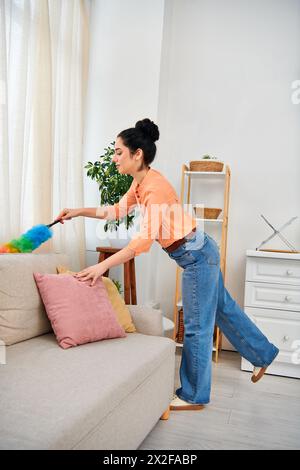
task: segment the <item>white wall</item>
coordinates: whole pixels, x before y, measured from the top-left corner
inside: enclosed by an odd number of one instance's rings
[[[226,284],[229,291],[238,302],[243,306],[246,249],[255,248],[272,233],[260,216],[262,212],[277,228],[292,216],[299,215],[300,191],[299,179],[300,171],[300,106],[291,103],[291,83],[300,77],[300,2],[296,0],[254,0],[250,1],[236,0],[166,0],[166,7],[160,88],[159,121],[162,135],[161,146],[161,166],[179,192],[180,186],[180,169],[183,162],[196,159],[207,152],[215,155],[229,164],[232,172],[229,219]],[[172,299],[174,288],[174,267],[162,255],[158,262],[157,295],[168,315],[172,316]],[[286,229],[284,235],[300,249],[300,219]],[[273,242],[268,246],[286,249],[281,243]]]
[[[148,117],[157,122],[160,62],[164,5],[164,0],[92,0],[91,9],[90,60],[86,118],[86,126],[84,146],[84,162],[97,160],[107,146],[115,139],[117,134],[124,129],[134,126],[136,121]],[[106,240],[98,240],[96,233],[96,228],[105,224],[94,219],[86,219],[87,259],[87,265],[96,264],[97,256],[94,251],[96,246],[109,244]],[[147,254],[139,256],[136,260],[138,298],[139,302],[145,301],[152,282],[147,276],[148,271],[147,266],[151,255]],[[99,194],[97,184],[86,178],[85,183],[85,207],[96,207],[99,203]],[[122,268],[112,268],[111,277],[121,279]]]
[[[242,305],[244,292],[245,252],[247,248],[254,248],[272,232],[259,217],[262,212],[277,228],[293,215],[299,215],[300,188],[299,184],[300,164],[300,106],[291,103],[291,83],[300,77],[300,0],[294,0],[165,0],[165,10],[163,1],[96,0],[92,8],[91,60],[85,150],[85,160],[95,160],[104,147],[121,130],[134,124],[136,120],[147,116],[157,120],[161,133],[161,138],[158,143],[158,154],[153,167],[164,173],[179,192],[181,164],[210,152],[229,164],[232,172],[228,238],[226,285],[233,297]],[[172,317],[175,276],[175,266],[155,244],[150,253],[136,258],[138,266],[138,301],[147,300],[154,296],[168,316]],[[295,245],[300,249],[300,219],[283,233]],[[89,181],[86,185],[86,205],[94,205],[97,201],[97,190]],[[96,243],[93,221],[87,224],[88,249],[94,249]],[[285,248],[279,243],[275,242],[270,246]]]

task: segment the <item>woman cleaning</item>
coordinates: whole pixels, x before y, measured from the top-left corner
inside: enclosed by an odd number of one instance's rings
[[[214,240],[196,225],[196,220],[184,211],[172,186],[162,174],[151,167],[156,153],[155,141],[159,139],[158,126],[147,118],[137,122],[134,128],[125,129],[116,137],[114,161],[120,173],[132,175],[133,181],[130,188],[118,203],[112,206],[102,206],[97,208],[63,209],[57,218],[61,223],[74,217],[81,216],[111,220],[123,217],[138,205],[142,211],[142,221],[140,230],[133,238],[126,247],[99,264],[89,267],[75,275],[81,281],[91,280],[91,285],[109,269],[123,263],[140,254],[149,250],[155,239],[165,252],[183,269],[182,282],[182,299],[184,315],[184,340],[180,370],[181,387],[176,391],[176,395],[171,404],[171,410],[201,410],[210,400],[212,353],[214,325],[217,325],[240,354],[254,365],[251,381],[258,382],[279,351],[261,332],[232,298],[224,286],[220,265],[219,250]]]

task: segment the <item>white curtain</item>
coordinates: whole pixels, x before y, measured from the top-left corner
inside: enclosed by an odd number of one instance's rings
[[[37,223],[49,224],[63,207],[83,207],[83,170],[82,151],[85,92],[87,82],[89,7],[89,0],[0,0],[0,104],[0,244],[20,235]],[[73,269],[83,268],[85,261],[85,243],[83,219],[78,218],[62,225],[58,224],[53,227],[54,237],[37,250],[41,252],[49,251],[66,252],[71,256]]]

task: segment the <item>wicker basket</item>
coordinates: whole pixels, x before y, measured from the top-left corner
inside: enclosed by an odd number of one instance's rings
[[[204,209],[201,207],[194,207],[194,209],[196,217],[207,219],[217,219],[220,214],[222,211],[222,209],[218,208],[204,208]]]
[[[223,170],[224,163],[223,162],[206,159],[202,159],[204,160],[194,161],[190,161],[189,166],[190,164],[190,171],[211,172],[222,172]]]
[[[181,308],[178,313],[178,329],[176,338],[176,342],[182,344],[184,339],[184,324],[183,313],[183,309]]]

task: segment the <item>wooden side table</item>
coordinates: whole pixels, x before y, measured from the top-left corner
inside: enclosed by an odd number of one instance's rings
[[[125,304],[130,304],[135,305],[137,304],[136,293],[136,287],[135,266],[135,262],[134,257],[128,261],[124,263],[124,298]],[[100,263],[114,254],[120,251],[120,248],[105,247],[96,247],[96,251],[99,252],[99,257],[98,262]],[[109,273],[108,269],[102,276],[108,277]]]

